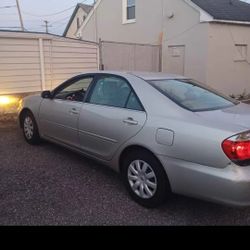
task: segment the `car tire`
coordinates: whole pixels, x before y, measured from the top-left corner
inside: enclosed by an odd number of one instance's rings
[[[40,137],[37,124],[33,115],[30,111],[26,111],[23,115],[22,118],[22,124],[23,134],[25,139],[28,143],[32,145],[36,145],[40,143],[41,140]]]
[[[135,152],[131,152],[125,156],[122,163],[121,170],[122,178],[126,188],[134,201],[145,207],[150,208],[154,208],[159,206],[163,204],[171,192],[171,191],[167,175],[163,167],[156,157],[148,151],[144,150],[138,150]]]

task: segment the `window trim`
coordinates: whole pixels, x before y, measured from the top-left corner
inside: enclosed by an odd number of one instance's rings
[[[135,6],[135,18],[133,19],[127,19],[127,9],[128,7],[127,0],[123,0],[122,5],[122,10],[123,14],[122,21],[123,24],[131,24],[136,22],[136,3]]]
[[[238,43],[234,45],[235,52],[237,52],[237,57],[240,53],[241,54],[238,50],[239,46],[240,48],[244,48],[246,49],[246,53],[245,56],[241,55],[243,57],[241,58],[236,58],[235,54],[234,57],[234,62],[247,62],[248,54],[248,44],[242,43]]]
[[[92,105],[95,105],[107,107],[119,109],[123,109],[135,111],[140,112],[146,112],[144,107],[141,101],[130,83],[127,79],[121,76],[113,74],[103,73],[101,73],[96,75],[93,82],[92,82],[90,87],[86,93],[84,103]],[[102,104],[98,104],[92,103],[91,104],[90,99],[97,83],[99,79],[103,78],[104,77],[115,77],[120,79],[126,82],[130,88],[131,90],[129,95],[127,99],[124,107],[119,107],[108,105]],[[141,107],[141,110],[139,110],[128,108],[126,107],[129,99],[132,93],[135,95]]]

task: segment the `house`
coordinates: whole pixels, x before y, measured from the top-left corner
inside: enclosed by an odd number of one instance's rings
[[[129,43],[141,43],[161,46],[161,50],[162,71],[180,74],[190,77],[207,84],[227,94],[240,94],[244,91],[250,93],[250,4],[239,0],[128,0],[98,0],[83,23],[81,24],[76,34],[83,39],[96,42],[100,39],[106,41]],[[116,59],[116,53],[113,53],[111,48],[110,58]],[[124,51],[123,56],[127,55]]]
[[[79,3],[74,10],[74,11],[67,25],[63,34],[64,37],[79,39],[80,38],[76,36],[76,33],[79,28],[83,23],[87,16],[91,10],[93,6]]]

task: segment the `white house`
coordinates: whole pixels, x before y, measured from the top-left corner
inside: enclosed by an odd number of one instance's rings
[[[238,0],[124,0],[98,0],[87,17],[77,31],[76,35],[83,39],[98,42],[99,39],[116,42],[138,43],[160,45],[162,46],[162,71],[181,74],[191,77],[197,80],[208,84],[222,91],[227,94],[239,94],[245,91],[250,92],[250,4]],[[116,54],[112,53],[109,55],[115,59]]]
[[[67,25],[63,34],[64,37],[73,38],[80,38],[76,36],[77,31],[84,21],[91,10],[93,6],[79,3],[74,10],[74,11]]]

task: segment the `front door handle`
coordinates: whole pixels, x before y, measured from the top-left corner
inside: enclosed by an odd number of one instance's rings
[[[138,121],[136,121],[132,118],[130,117],[122,121],[125,123],[131,125],[138,125]]]
[[[70,111],[70,113],[76,115],[80,113],[74,108],[73,107]]]

